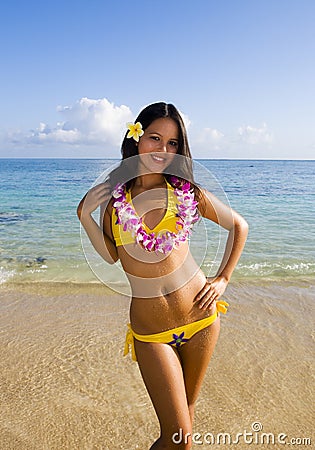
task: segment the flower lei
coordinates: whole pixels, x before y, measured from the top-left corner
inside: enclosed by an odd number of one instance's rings
[[[176,177],[171,177],[171,181],[175,185],[174,194],[176,195],[178,202],[176,205],[178,211],[176,215],[177,219],[176,224],[177,233],[168,231],[157,233],[147,233],[144,228],[142,218],[139,217],[134,209],[126,200],[125,184],[118,183],[113,190],[112,195],[116,199],[113,205],[116,209],[115,211],[117,218],[116,224],[123,225],[123,230],[131,232],[137,243],[141,245],[146,251],[167,254],[174,248],[178,247],[180,243],[186,241],[191,233],[193,224],[200,218],[196,207],[198,202],[194,200],[194,194],[189,182],[182,182]]]

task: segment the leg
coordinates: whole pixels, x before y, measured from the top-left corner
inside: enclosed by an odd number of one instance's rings
[[[219,336],[220,326],[220,318],[218,317],[214,323],[197,333],[185,344],[179,348],[179,354],[182,362],[188,405],[192,424],[193,423],[194,411],[196,401],[209,363]]]
[[[191,448],[191,421],[187,402],[185,384],[180,360],[175,349],[168,344],[156,343],[144,343],[135,340],[135,347],[140,370],[145,384],[151,399],[159,420],[161,432],[160,438],[152,445],[151,450],[174,449],[183,449],[187,450]],[[180,432],[182,429],[182,442],[175,444],[172,439],[173,434]],[[189,433],[189,437],[184,437]]]

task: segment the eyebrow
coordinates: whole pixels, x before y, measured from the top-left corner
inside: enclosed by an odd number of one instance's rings
[[[155,131],[150,131],[149,134],[159,134],[157,135],[161,136],[163,135]],[[171,140],[179,141],[178,140],[180,139],[176,138],[171,138]]]

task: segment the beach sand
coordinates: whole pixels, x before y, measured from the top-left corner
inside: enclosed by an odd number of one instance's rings
[[[0,290],[0,378],[0,450],[105,449],[146,450],[158,436],[158,422],[142,381],[137,364],[132,361],[130,356],[123,358],[125,330],[128,319],[129,299],[112,292],[101,285],[31,284],[4,284]],[[314,446],[313,426],[314,422],[314,364],[313,303],[315,288],[309,281],[283,281],[279,282],[253,283],[230,282],[225,298],[230,304],[229,313],[221,319],[221,335],[210,364],[197,406],[194,431],[200,433],[202,440],[207,431],[215,436],[221,432],[229,433],[234,440],[237,433],[252,432],[252,423],[260,422],[265,433],[286,434],[289,438],[311,438]],[[195,443],[193,448],[224,448],[247,449],[252,447],[241,439],[237,445]],[[253,444],[255,448],[282,448],[283,445]],[[257,440],[262,433],[257,432],[252,434]],[[312,448],[309,444],[297,448]]]

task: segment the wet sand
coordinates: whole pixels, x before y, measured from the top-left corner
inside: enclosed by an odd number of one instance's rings
[[[31,284],[3,285],[0,290],[0,403],[0,450],[107,449],[146,450],[158,436],[158,426],[154,411],[141,379],[137,364],[132,362],[130,356],[122,358],[126,324],[128,320],[129,299],[111,292],[103,286]],[[252,422],[261,422],[264,432],[277,434],[284,433],[290,438],[308,437],[315,442],[313,431],[314,418],[314,310],[315,286],[306,281],[284,281],[276,283],[231,283],[225,296],[230,305],[228,314],[222,317],[220,338],[208,370],[197,407],[194,431],[204,436],[208,431],[216,435],[221,432],[230,433],[232,437],[245,430],[251,432]],[[225,445],[194,444],[193,448],[221,448],[249,449],[250,445],[241,441],[237,444]],[[254,445],[258,448],[278,448],[279,445]],[[297,448],[312,448],[300,444]]]

